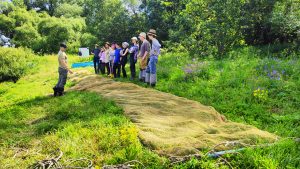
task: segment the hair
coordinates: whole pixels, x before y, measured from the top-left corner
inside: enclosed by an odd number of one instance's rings
[[[62,44],[61,42],[60,47],[67,48],[67,45],[63,43]]]

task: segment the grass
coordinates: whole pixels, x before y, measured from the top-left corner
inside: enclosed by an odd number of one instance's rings
[[[56,98],[48,96],[57,80],[57,61],[55,56],[39,57],[37,67],[33,68],[28,74],[16,83],[8,82],[0,83],[0,164],[4,168],[25,168],[37,161],[49,157],[58,148],[64,152],[62,163],[66,163],[68,159],[79,158],[90,158],[97,169],[104,164],[118,164],[135,159],[140,161],[148,168],[168,168],[169,162],[165,157],[160,157],[143,146],[139,141],[136,128],[123,114],[123,110],[112,101],[103,98],[95,93],[83,92],[69,92],[63,97]],[[156,89],[198,101],[205,104],[213,106],[230,120],[250,124],[284,137],[299,137],[299,72],[299,59],[280,59],[268,57],[253,48],[244,48],[231,53],[230,58],[222,60],[204,59],[198,59],[194,60],[184,53],[172,53],[166,54],[159,58],[158,71],[159,82]],[[253,149],[247,149],[235,155],[227,155],[222,157],[235,168],[300,168],[300,143],[286,138],[272,146]],[[216,159],[204,158],[200,160],[193,159],[184,164],[176,165],[172,168],[230,168],[228,164]],[[81,61],[75,57],[70,57],[70,62]],[[282,74],[267,74],[274,70]],[[134,81],[140,85],[145,86],[144,84]],[[124,82],[128,79],[119,79]],[[74,85],[68,82],[67,86]],[[136,168],[142,168],[139,164]]]
[[[161,91],[170,93],[193,100],[212,106],[219,112],[225,115],[229,120],[243,123],[253,125],[259,128],[276,134],[282,137],[300,137],[300,60],[295,55],[287,57],[285,53],[280,59],[280,53],[273,54],[265,51],[265,48],[245,47],[246,48],[237,49],[228,54],[227,59],[217,60],[210,58],[201,59],[197,58],[190,58],[187,53],[167,53],[160,56],[158,63],[158,82],[156,89]],[[227,159],[236,167],[241,168],[300,168],[300,146],[298,142],[284,140],[274,147],[244,151],[242,156],[235,157],[231,156]],[[193,160],[190,165],[187,163],[181,167],[198,168],[189,166],[191,165],[200,166],[204,165],[202,161]],[[137,81],[132,82],[146,87],[146,85]],[[118,80],[128,82],[128,79],[120,79]]]
[[[62,163],[66,163],[68,159],[81,158],[87,158],[92,160],[96,168],[106,164],[117,164],[136,159],[140,161],[145,165],[151,168],[160,168],[168,163],[166,159],[159,156],[147,149],[143,147],[138,138],[136,128],[123,114],[123,110],[112,101],[103,98],[97,94],[86,92],[69,92],[63,97],[51,97],[47,95],[52,92],[52,86],[55,85],[57,73],[57,60],[55,56],[48,56],[44,57],[40,57],[38,66],[26,76],[22,78],[16,83],[8,82],[0,83],[1,92],[0,101],[0,113],[1,117],[0,122],[0,165],[5,168],[26,168],[34,163],[38,160],[42,160],[52,156],[58,148],[64,152]],[[74,57],[70,57],[71,62],[80,61]],[[67,86],[73,85],[69,82]]]

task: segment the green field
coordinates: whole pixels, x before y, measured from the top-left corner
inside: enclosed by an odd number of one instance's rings
[[[86,158],[91,159],[94,165],[99,167],[105,164],[119,164],[133,160],[138,160],[147,168],[170,168],[168,158],[160,157],[141,144],[138,138],[136,127],[123,115],[123,110],[112,102],[94,93],[82,92],[69,92],[63,97],[56,98],[48,96],[52,91],[52,86],[56,83],[57,73],[56,56],[36,56],[36,66],[30,70],[28,74],[15,83],[11,82],[1,82],[0,87],[1,91],[0,102],[1,125],[0,138],[1,159],[0,164],[6,168],[25,168],[38,160],[42,160],[52,155],[58,148],[64,152],[62,163],[67,163],[68,159]],[[235,52],[231,58],[225,60],[203,59],[194,59],[183,53],[167,53],[160,57],[158,71],[159,81],[157,89],[213,106],[230,120],[253,125],[261,129],[277,134],[283,138],[292,137],[299,137],[299,81],[299,59],[289,58],[285,59],[261,58],[255,49],[244,48]],[[254,149],[247,149],[237,154],[224,156],[228,163],[218,164],[220,159],[214,159],[204,158],[200,160],[193,159],[184,164],[172,166],[175,168],[213,168],[217,166],[221,168],[230,168],[230,165],[236,168],[298,168],[300,164],[299,143],[289,139],[285,139],[272,146]],[[269,76],[265,69],[275,68],[279,73],[283,71],[287,72],[275,78]],[[268,93],[260,93],[260,98],[252,93],[259,87]],[[73,55],[70,62],[82,61]],[[75,85],[68,81],[67,86]],[[141,163],[134,167],[142,168]],[[120,81],[129,81],[124,78]],[[187,71],[187,67],[193,69]],[[139,82],[135,83],[145,86]],[[93,68],[88,68],[91,72]]]

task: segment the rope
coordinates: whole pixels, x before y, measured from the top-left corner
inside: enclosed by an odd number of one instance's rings
[[[64,166],[61,164],[60,164],[59,160],[62,158],[63,154],[64,153],[60,150],[59,149],[59,154],[57,157],[51,158],[44,160],[39,161],[35,163],[31,166],[28,168],[33,169],[92,169],[92,164],[93,164],[91,160],[84,158],[69,160],[67,161],[68,165]],[[84,167],[72,166],[70,165],[75,163],[76,162],[87,162],[87,167]]]
[[[104,169],[129,169],[133,167],[134,167],[136,166],[131,163],[135,163],[139,164],[143,166],[144,169],[146,167],[142,164],[144,163],[142,163],[137,160],[131,160],[133,161],[129,161],[122,164],[112,165],[105,165],[101,168]]]

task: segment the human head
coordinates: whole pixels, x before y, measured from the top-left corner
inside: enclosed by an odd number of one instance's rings
[[[130,45],[126,42],[123,42],[122,45],[123,48],[126,48]]]
[[[151,39],[156,38],[157,34],[156,36],[156,30],[152,29],[151,28],[147,34],[150,40],[153,40]]]
[[[142,41],[144,41],[146,38],[146,33],[145,32],[141,32],[139,35],[139,39]]]
[[[138,39],[136,37],[132,37],[131,40],[132,43],[135,44],[137,43]]]
[[[117,42],[116,44],[116,48],[120,48],[121,47],[120,42]]]
[[[110,43],[108,42],[105,43],[105,47],[107,50],[110,46]]]
[[[99,46],[98,44],[95,44],[95,49],[100,47]]]
[[[62,51],[66,51],[67,46],[65,45],[67,44],[61,43],[60,46],[60,50]]]
[[[111,48],[114,49],[116,48],[116,44],[114,42],[111,44]]]

